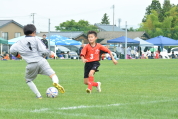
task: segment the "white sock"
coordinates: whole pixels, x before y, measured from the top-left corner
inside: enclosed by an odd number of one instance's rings
[[[42,96],[41,95],[36,86],[33,82],[34,81],[30,81],[28,82],[27,83],[27,84],[30,88],[36,95],[38,97]]]
[[[59,83],[59,79],[58,79],[57,75],[53,75],[55,76],[52,76],[52,82],[55,83]]]

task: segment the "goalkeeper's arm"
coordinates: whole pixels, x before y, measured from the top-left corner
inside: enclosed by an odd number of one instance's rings
[[[16,57],[18,56],[18,53],[17,49],[18,47],[16,42],[15,44],[13,44],[10,48],[10,53]]]

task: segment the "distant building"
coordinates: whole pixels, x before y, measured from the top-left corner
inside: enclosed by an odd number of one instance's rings
[[[110,31],[103,31],[98,33],[98,37],[97,42],[102,44],[106,44],[107,42],[107,40],[109,40],[117,38],[123,36],[125,36],[125,32],[115,31],[114,32]],[[133,39],[138,37],[144,40],[146,40],[150,38],[148,34],[144,32],[140,31],[135,31],[133,32],[127,32],[127,37]]]
[[[115,25],[114,26],[112,25],[105,24],[95,23],[97,24],[93,24],[98,28],[99,31],[125,31]]]
[[[1,37],[7,40],[21,36],[23,36],[24,35],[23,30],[23,25],[20,24],[13,20],[0,20],[0,37]]]
[[[51,30],[50,35],[58,35],[70,38],[71,39],[72,39],[83,42],[83,43],[87,43],[87,37],[85,33],[81,31],[73,31],[59,32],[52,31]],[[44,34],[46,34],[48,37],[48,32],[41,32],[36,35],[40,37]]]

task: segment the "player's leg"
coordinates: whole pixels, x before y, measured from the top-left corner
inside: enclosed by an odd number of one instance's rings
[[[39,91],[36,86],[33,82],[34,81],[28,81],[31,79],[26,79],[26,82],[29,87],[36,96],[38,99],[42,99],[42,97]]]
[[[94,84],[92,83],[96,83],[94,81],[94,76],[95,70],[90,70],[89,74],[88,75],[88,88],[86,90],[87,93],[91,93],[92,89],[92,87]]]
[[[88,78],[84,78],[84,84],[87,85],[88,85]]]
[[[100,91],[101,93],[101,83],[99,82],[94,82],[94,76],[95,72],[99,71],[98,68],[100,65],[100,63],[98,62],[93,62],[92,70],[90,70],[89,75],[89,81],[91,82],[92,86],[96,87],[99,93]]]
[[[95,70],[91,70],[89,74],[89,81],[93,87],[94,86],[97,87],[98,85],[98,83],[96,82],[94,82],[94,76]]]
[[[31,63],[33,64],[28,64],[26,67],[26,74],[25,79],[26,77],[26,82],[29,87],[36,96],[38,99],[42,99],[42,97],[39,91],[36,86],[33,82],[33,81],[36,77],[38,73],[37,72],[38,70],[37,63]]]
[[[89,85],[92,90],[92,86],[96,87],[98,92],[101,92],[101,82],[94,82],[94,76],[95,70],[91,70],[89,74],[89,78],[88,78],[90,86],[89,84],[88,87]]]
[[[53,75],[50,75],[51,80],[52,78],[53,86],[56,87],[61,93],[65,93],[65,91],[63,87],[59,84],[59,80],[56,74],[51,74]]]
[[[89,80],[89,73],[92,67],[91,63],[90,62],[86,62],[88,63],[85,63],[84,70],[84,84],[88,85],[88,88],[86,90],[87,93],[91,93],[92,87],[92,85]]]
[[[53,85],[55,87],[60,91],[58,92],[64,93],[65,91],[63,87],[59,84],[59,80],[53,69],[52,69],[46,59],[42,59],[39,63],[38,66],[39,64],[40,69],[39,70],[39,74],[47,75],[48,76],[52,79]]]

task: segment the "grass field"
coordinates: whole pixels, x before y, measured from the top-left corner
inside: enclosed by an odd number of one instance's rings
[[[43,100],[36,99],[35,96],[26,84],[24,80],[24,74],[26,63],[23,61],[0,61],[0,119],[177,119],[178,117],[178,60],[161,60],[163,59],[155,60],[145,60],[118,60],[119,64],[115,66],[111,61],[101,61],[100,72],[95,74],[95,81],[99,81],[102,82],[102,92],[99,93],[93,88],[92,94],[87,94],[85,90],[87,86],[83,84],[83,62],[76,60],[48,60],[51,66],[56,72],[60,80],[60,84],[65,88],[66,92],[65,94],[61,94],[56,98],[47,98],[45,94],[47,88],[52,86],[52,81],[47,76],[39,75],[34,81],[43,96]]]

